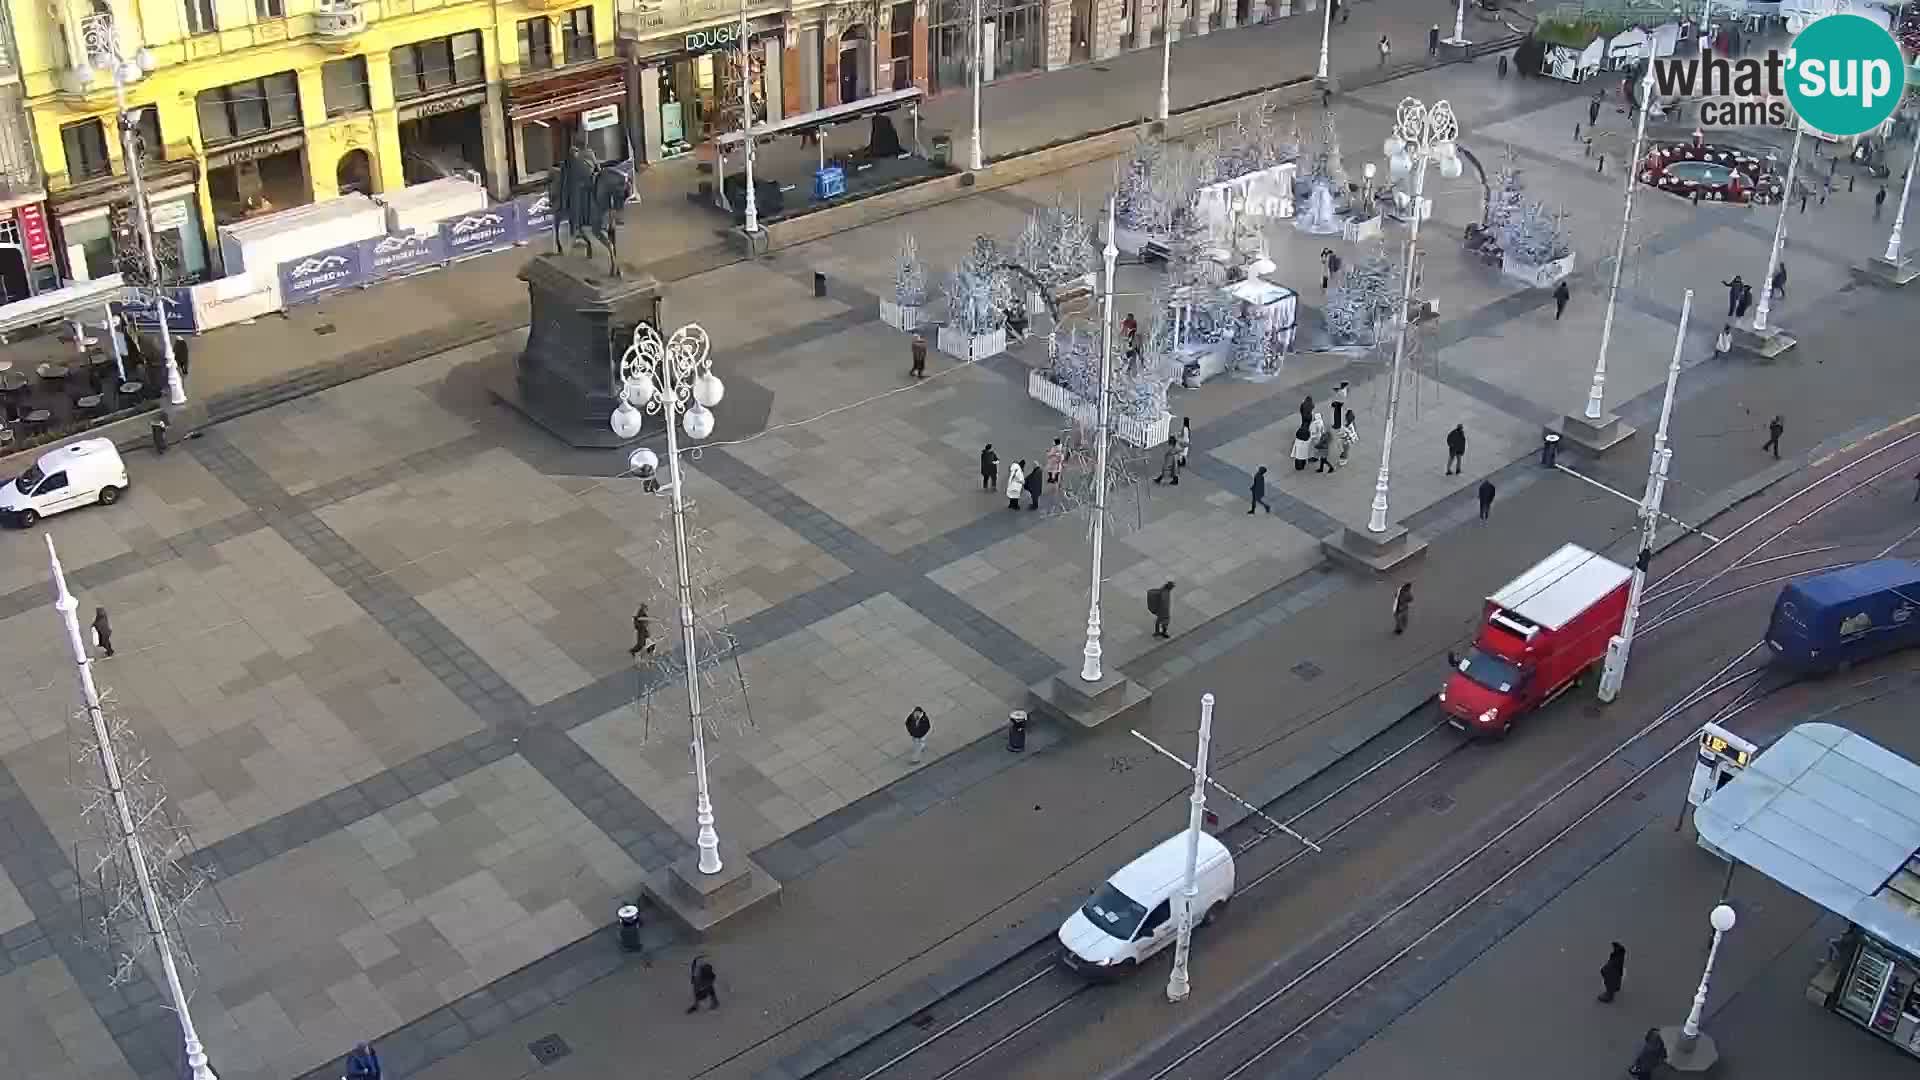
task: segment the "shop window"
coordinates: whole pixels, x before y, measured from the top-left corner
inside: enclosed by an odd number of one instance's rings
[[[185,0],[186,21],[189,32],[195,35],[213,33],[218,29],[215,17],[216,0]]]
[[[62,133],[67,171],[72,182],[108,175],[111,171],[104,125],[98,117],[62,126]]]
[[[547,70],[555,66],[551,40],[551,23],[547,18],[541,17],[518,22],[518,44],[521,68],[526,71]]]
[[[910,1],[894,5],[891,15],[891,42],[890,53],[893,81],[892,88],[896,90],[905,89],[912,85],[912,69],[914,4]]]
[[[256,17],[261,20],[283,18],[285,13],[283,0],[255,0]]]
[[[204,91],[197,95],[196,101],[202,144],[211,146],[267,132],[301,125],[297,77],[292,71]]]
[[[323,63],[322,77],[325,111],[329,117],[370,109],[370,94],[365,57],[355,56]]]
[[[484,70],[481,32],[473,31],[394,48],[390,54],[395,97],[403,100],[461,85],[478,84],[484,82]]]
[[[592,60],[596,56],[593,22],[593,11],[590,6],[569,10],[563,17],[563,35],[565,62],[569,64]]]

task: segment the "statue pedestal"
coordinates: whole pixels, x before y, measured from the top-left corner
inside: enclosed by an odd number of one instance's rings
[[[578,257],[545,255],[532,258],[518,276],[529,284],[531,320],[528,342],[512,367],[511,376],[496,381],[492,393],[574,448],[613,448],[626,444],[610,428],[609,417],[617,405],[618,360],[631,341],[634,328],[643,321],[659,326],[663,290],[655,279],[645,274],[616,279],[589,261]]]

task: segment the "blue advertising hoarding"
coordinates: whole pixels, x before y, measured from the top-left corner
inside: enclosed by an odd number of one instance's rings
[[[514,245],[518,238],[518,212],[514,204],[494,204],[486,209],[457,216],[441,222],[440,232],[445,241],[450,257],[456,259],[487,253]]]
[[[176,334],[195,334],[199,330],[189,288],[169,287],[159,290],[158,300],[165,313],[169,331]],[[123,299],[114,305],[122,316],[136,329],[149,332],[157,332],[159,324],[155,312],[155,291],[130,287],[123,295]]]
[[[518,231],[517,240],[523,243],[531,241],[552,230],[555,222],[555,215],[545,192],[521,197],[515,203]]]
[[[445,239],[439,231],[425,233],[412,232],[361,241],[363,263],[370,283],[390,277],[401,276],[440,266],[448,261],[449,255]]]
[[[360,244],[356,243],[324,250],[283,264],[278,267],[282,301],[289,305],[310,300],[339,289],[369,284]]]
[[[456,260],[487,254],[540,238],[553,229],[554,216],[545,193],[537,193],[444,220],[434,232],[416,232],[380,237],[319,252],[278,266],[283,304],[290,305],[308,301],[342,288],[370,286],[386,279],[420,272]]]

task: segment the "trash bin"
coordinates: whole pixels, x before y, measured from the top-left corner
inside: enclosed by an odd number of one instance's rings
[[[1020,752],[1024,751],[1028,718],[1027,712],[1023,710],[1014,710],[1009,714],[1007,736],[1007,748],[1009,752]]]
[[[827,295],[827,277],[822,271],[813,273],[814,294],[816,298],[825,298]]]
[[[929,160],[932,165],[942,168],[949,167],[952,159],[952,136],[948,134],[937,134],[932,136]]]
[[[642,947],[640,935],[641,921],[639,907],[629,904],[619,908],[617,912],[619,943],[622,950],[626,952],[639,952]]]
[[[1558,444],[1562,438],[1558,433],[1546,432],[1543,437],[1543,444],[1541,454],[1541,463],[1544,468],[1554,468]]]
[[[150,422],[150,432],[153,448],[156,454],[163,455],[166,451],[166,442],[167,422],[164,415],[158,415]]]

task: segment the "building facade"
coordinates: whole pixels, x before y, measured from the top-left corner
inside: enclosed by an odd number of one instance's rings
[[[20,300],[59,283],[57,260],[45,206],[45,192],[27,119],[18,55],[10,19],[0,12],[0,305]]]

